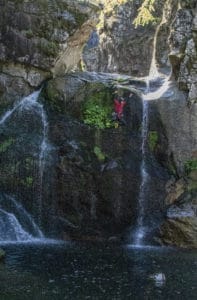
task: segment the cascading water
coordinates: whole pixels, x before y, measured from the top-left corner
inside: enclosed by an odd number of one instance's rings
[[[47,154],[50,148],[47,137],[48,126],[46,114],[42,104],[37,101],[40,94],[40,90],[24,98],[20,102],[16,103],[12,109],[7,111],[0,119],[0,134],[3,138],[1,153],[8,161],[6,171],[3,159],[1,160],[0,171],[3,175],[1,178],[1,189],[5,192],[1,195],[0,204],[0,221],[3,232],[0,233],[0,241],[17,241],[32,240],[32,238],[42,238],[43,234],[37,226],[33,218],[27,212],[23,206],[16,201],[16,198],[20,199],[21,193],[27,197],[29,192],[31,191],[35,210],[34,217],[39,225],[41,224],[42,214],[42,203],[43,181],[43,176]],[[7,196],[9,192],[18,195],[15,197]],[[13,183],[15,178],[16,184]]]
[[[40,109],[41,113],[42,124],[43,130],[43,137],[40,148],[39,161],[39,172],[40,182],[38,198],[39,216],[38,220],[41,220],[42,212],[42,202],[43,184],[43,176],[45,165],[46,158],[48,153],[50,149],[50,146],[48,142],[47,136],[48,128],[48,124],[46,114],[41,104],[39,104]]]
[[[142,144],[141,149],[142,157],[142,161],[140,169],[141,179],[140,189],[138,203],[138,210],[137,227],[136,231],[134,235],[134,244],[138,246],[140,246],[143,244],[143,240],[145,236],[146,232],[146,228],[144,225],[145,209],[144,205],[146,200],[146,196],[147,194],[146,189],[148,184],[149,178],[149,176],[146,163],[147,159],[147,150],[148,126],[148,102],[144,100],[143,103],[143,109],[142,130]]]
[[[156,58],[156,52],[157,40],[160,28],[166,21],[165,14],[165,10],[163,10],[163,14],[161,22],[156,29],[154,38],[153,43],[153,53],[150,67],[149,74],[146,79],[146,88],[142,98],[142,107],[143,105],[142,114],[142,135],[141,133],[142,143],[141,150],[142,156],[142,160],[140,170],[141,178],[141,182],[139,191],[138,204],[138,211],[137,224],[136,229],[134,233],[133,242],[135,246],[139,247],[144,245],[146,234],[150,229],[145,224],[146,210],[145,212],[146,203],[148,199],[148,189],[149,181],[150,177],[147,164],[148,156],[148,144],[147,146],[148,138],[148,130],[149,108],[149,100],[159,99],[162,94],[168,89],[169,85],[169,81],[170,75],[168,76],[159,72],[157,67]],[[154,81],[158,81],[162,83],[160,88],[155,90],[151,93],[150,88],[151,82],[156,82]]]
[[[34,238],[43,238],[43,235],[41,231],[35,223],[32,217],[24,208],[21,204],[16,201],[13,197],[6,195],[1,195],[0,200],[0,225],[1,223],[0,230],[0,241],[24,241],[31,240]]]

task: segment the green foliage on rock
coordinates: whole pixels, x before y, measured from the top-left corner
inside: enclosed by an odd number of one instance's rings
[[[158,142],[158,138],[159,139],[157,131],[150,131],[148,137],[148,144],[151,151],[155,151],[154,150]]]
[[[40,44],[40,49],[45,55],[53,57],[57,56],[57,55],[59,51],[59,47],[57,43],[52,41],[53,42],[44,41],[44,42]]]
[[[191,171],[197,170],[197,159],[192,159],[194,160],[190,160],[186,161],[184,167],[185,165],[185,170],[188,175]]]
[[[99,161],[104,161],[105,159],[105,155],[100,148],[101,147],[95,146],[94,148],[94,152],[97,157]]]
[[[33,177],[29,176],[28,176],[24,179],[26,180],[21,181],[23,182],[21,183],[27,187],[31,187],[33,183]]]
[[[28,39],[30,39],[34,37],[34,33],[33,33],[32,29],[27,29],[29,30],[24,30],[23,33]]]
[[[12,138],[10,138],[4,141],[4,142],[0,144],[0,153],[3,153],[7,151],[10,146],[14,143],[14,139]]]
[[[96,91],[90,95],[87,101],[85,102],[83,110],[83,115],[84,123],[95,127],[101,129],[109,128],[113,127],[113,124],[111,116],[113,109],[112,101],[110,93],[105,89],[103,89],[99,91]]]

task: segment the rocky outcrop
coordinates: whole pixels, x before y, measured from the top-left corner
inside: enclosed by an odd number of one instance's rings
[[[168,244],[179,247],[184,247],[197,248],[197,169],[190,171],[187,177],[180,179],[176,181],[172,180],[167,183],[166,187],[168,195],[166,199],[166,204],[168,207],[167,213],[166,220],[160,229],[160,239],[161,243]]]
[[[88,42],[84,49],[83,58],[86,70],[91,71],[98,71],[114,73],[131,74],[134,76],[143,76],[144,74],[148,74],[151,58],[154,30],[152,26],[146,31],[142,28],[135,29],[133,22],[140,4],[135,1],[123,1],[123,4],[120,4],[109,7],[108,3],[103,9],[103,13],[100,18],[100,22],[92,33]],[[145,47],[141,47],[142,43]]]
[[[155,16],[157,19],[158,24],[152,24],[144,27],[142,26],[135,28],[133,22],[137,14],[138,9],[141,3],[138,1],[125,1],[109,6],[108,2],[103,9],[103,13],[100,17],[100,22],[92,33],[83,53],[83,58],[86,70],[91,71],[114,72],[124,74],[129,74],[133,76],[148,76],[150,68],[153,50],[154,35],[157,33],[158,37],[158,42],[156,46],[157,58],[158,65],[163,68],[169,65],[168,59],[169,47],[167,42],[170,31],[171,22],[174,18],[177,9],[178,1],[172,1],[172,0],[156,2],[156,7]],[[164,10],[163,21],[158,32],[156,29],[162,18],[162,11]],[[164,3],[165,5],[163,10]]]
[[[168,207],[166,219],[160,230],[160,238],[163,243],[173,245],[180,247],[197,247],[196,240],[197,233],[196,228],[196,206],[197,192],[196,185],[197,181],[196,172],[197,127],[196,119],[197,113],[196,96],[197,98],[196,89],[196,29],[196,1],[181,1],[180,6],[171,28],[171,33],[169,39],[171,50],[169,56],[172,67],[172,77],[178,84],[178,88],[175,82],[169,86],[168,90],[157,102],[157,107],[161,117],[168,141],[168,154],[170,158],[169,168],[174,174],[175,178],[170,181],[166,187],[168,195],[165,201]]]
[[[32,111],[26,109],[22,118],[20,110],[13,114],[13,123],[9,120],[0,130],[1,145],[0,180],[2,189],[21,198],[28,211],[33,211],[40,204],[40,214],[44,215],[42,227],[49,234],[55,235],[59,232],[60,237],[107,239],[123,233],[130,226],[136,224],[137,204],[141,179],[140,169],[141,161],[141,130],[142,112],[140,92],[137,88],[145,91],[145,83],[141,80],[118,75],[104,75],[100,73],[64,74],[79,68],[91,71],[99,71],[146,76],[149,72],[153,49],[153,41],[157,42],[154,48],[158,67],[165,73],[170,61],[172,67],[171,82],[157,98],[151,99],[149,106],[149,122],[148,147],[149,151],[148,170],[151,175],[148,192],[150,200],[145,209],[147,213],[147,223],[153,225],[156,219],[162,219],[167,206],[166,221],[160,229],[160,243],[196,247],[196,196],[197,126],[196,122],[197,110],[197,9],[195,0],[163,1],[156,5],[156,16],[162,20],[160,26],[153,24],[146,27],[134,28],[133,22],[140,4],[140,1],[105,1],[106,5],[96,5],[91,1],[11,1],[0,0],[0,113],[7,111],[15,101],[34,90],[44,81],[50,78],[43,88],[40,101],[44,104],[48,119],[48,137],[50,145],[44,172],[40,175],[39,171],[40,163],[40,140],[42,143],[43,124],[39,118],[38,110]],[[128,104],[125,110],[125,126],[116,128],[111,119],[114,85],[127,98]],[[150,89],[154,90],[162,83],[156,80],[150,83]],[[128,98],[131,89],[135,95],[132,100]],[[163,19],[161,13],[165,1]],[[83,46],[88,41],[81,57]],[[9,162],[5,159],[9,154]],[[99,24],[98,15],[101,11]]]
[[[161,232],[162,242],[166,245],[170,245],[185,248],[197,248],[197,218],[195,217],[183,217],[179,218],[169,218],[161,228]]]
[[[136,224],[137,204],[141,179],[140,169],[141,163],[141,127],[142,113],[141,100],[136,89],[126,85],[120,83],[120,76],[112,76],[101,74],[81,73],[50,80],[43,91],[42,95],[49,118],[50,128],[49,134],[50,142],[56,150],[54,155],[56,159],[53,163],[53,178],[51,184],[52,190],[48,193],[54,195],[57,211],[53,218],[53,225],[62,237],[82,239],[107,239],[111,236],[122,236],[127,228]],[[165,185],[169,177],[165,169],[152,158],[149,163],[150,175],[149,181],[150,187],[147,192],[150,196],[151,200],[146,208],[148,213],[147,223],[154,225],[156,216],[157,222],[164,214],[164,205],[162,199],[165,192]],[[116,123],[111,122],[111,114],[113,110],[113,94],[115,86],[128,102],[125,111],[125,125],[116,128]],[[130,89],[134,90],[135,96],[129,99]],[[46,178],[49,172],[46,169]],[[45,202],[49,202],[46,198],[45,191]],[[48,230],[51,225],[47,224]]]
[[[196,50],[197,42],[196,35],[197,37],[197,22],[196,15],[197,17],[196,6],[196,1],[181,1],[181,7],[178,11],[175,19],[172,25],[171,35],[169,40],[171,48],[171,52],[169,56],[171,62],[174,75],[179,84],[179,88],[184,91],[188,92],[188,99],[190,103],[196,103],[197,81],[197,54]]]
[[[55,167],[55,173],[53,185],[53,189],[57,191],[57,205],[56,226],[60,228],[63,236],[62,228],[67,236],[79,239],[102,239],[122,233],[135,217],[135,211],[140,177],[139,170],[140,158],[137,154],[140,141],[140,137],[137,126],[131,136],[127,127],[122,127],[115,129],[111,121],[111,116],[113,104],[113,90],[108,82],[103,82],[94,78],[91,74],[87,75],[81,74],[81,76],[70,76],[49,81],[43,93],[50,120],[50,141],[56,148],[57,161]],[[135,100],[136,111],[132,114],[130,122],[134,123],[134,119],[140,125],[141,114],[140,109],[140,100],[137,96]],[[98,111],[102,109],[104,114],[108,111],[105,117],[98,120],[92,109],[92,104]],[[88,116],[88,110],[92,112]],[[134,132],[138,135],[134,138]],[[110,124],[107,129],[108,120]]]
[[[45,80],[55,75],[62,74],[76,67],[80,60],[80,54],[84,43],[96,22],[98,7],[85,2],[71,1],[9,1],[1,0],[0,5],[0,94],[2,101],[15,101],[23,96],[28,94]]]

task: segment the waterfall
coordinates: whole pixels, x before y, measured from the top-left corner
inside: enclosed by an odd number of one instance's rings
[[[141,151],[142,155],[142,160],[140,168],[141,180],[139,195],[138,202],[138,210],[137,227],[136,231],[134,235],[134,244],[138,246],[140,246],[143,244],[143,240],[145,236],[146,232],[146,227],[144,226],[145,208],[146,194],[147,196],[146,189],[148,184],[149,178],[149,176],[147,168],[147,151],[146,146],[147,148],[148,130],[148,101],[143,100],[143,110],[142,127],[142,131],[141,135],[142,141]]]
[[[27,108],[26,109],[33,107],[32,106],[36,103],[40,93],[40,90],[38,90],[29,95],[30,96],[25,97],[20,101],[16,103],[12,109],[7,111],[0,119],[0,126],[5,124],[6,121],[11,117],[13,113],[19,109]]]
[[[149,100],[159,99],[167,90],[169,86],[170,80],[169,82],[170,75],[165,75],[159,72],[157,67],[156,52],[157,41],[160,28],[166,21],[165,12],[164,8],[161,23],[157,26],[154,37],[153,44],[153,53],[151,62],[150,67],[149,74],[146,78],[146,89],[143,95],[142,100],[142,129],[141,138],[142,142],[141,149],[142,158],[140,170],[141,178],[141,182],[139,191],[138,202],[138,213],[137,220],[136,229],[133,236],[133,242],[135,246],[139,247],[144,245],[146,234],[150,229],[145,224],[146,213],[145,209],[148,198],[148,188],[150,176],[148,170],[147,164],[148,154],[148,148],[147,144],[148,140],[149,106]],[[158,81],[158,80],[162,82],[161,87],[152,92],[150,91],[151,81]]]
[[[40,226],[42,219],[42,207],[43,177],[48,151],[50,150],[50,146],[48,142],[48,126],[47,117],[42,104],[38,102],[38,100],[41,90],[38,90],[14,104],[13,108],[8,110],[5,114],[0,117],[0,129],[6,138],[8,150],[3,150],[4,159],[8,159],[8,165],[11,159],[11,176],[9,176],[9,171],[5,180],[6,182],[6,194],[12,186],[9,183],[9,178],[16,176],[13,170],[13,165],[18,166],[18,176],[20,177],[15,179],[26,189],[26,194],[31,185],[32,185],[31,191],[34,205],[36,209],[35,216],[38,223]],[[0,240],[14,240],[18,241],[31,240],[33,237],[42,238],[43,235],[30,214],[28,214],[22,204],[17,202],[15,197],[5,196],[0,195],[0,222],[2,230],[0,232]],[[31,164],[31,170],[25,173],[25,175],[20,172],[27,166],[23,164]],[[16,144],[15,148],[10,150],[12,142]],[[18,184],[13,192],[18,194]],[[34,172],[34,177],[30,177],[29,172]],[[6,154],[6,151],[12,151],[10,158],[10,153]],[[2,164],[0,170],[4,168],[3,162]],[[11,133],[15,131],[13,136]],[[30,143],[27,142],[30,138]],[[19,131],[18,134],[17,127]]]
[[[32,217],[24,208],[21,204],[16,201],[13,197],[6,195],[1,195],[0,200],[0,241],[30,241],[36,238],[42,238],[43,235],[41,231],[35,223]]]
[[[40,103],[39,105],[41,113],[43,136],[43,138],[40,146],[39,163],[39,174],[40,182],[39,189],[38,202],[39,212],[38,210],[39,218],[39,223],[41,222],[42,212],[42,201],[43,183],[43,177],[45,166],[46,158],[48,153],[50,149],[50,145],[49,145],[47,136],[48,134],[48,126],[47,117],[43,107]]]

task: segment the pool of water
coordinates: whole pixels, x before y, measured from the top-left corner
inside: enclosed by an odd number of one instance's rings
[[[130,246],[123,247],[112,245],[89,244],[63,243],[25,243],[23,244],[5,244],[0,246],[7,252],[5,262],[0,264],[0,300],[15,300],[32,299],[39,300],[52,299],[56,300],[70,299],[68,300],[89,299],[94,300],[101,299],[108,300],[131,299],[138,300],[145,299],[149,300],[168,299],[190,299],[188,300],[196,299],[197,293],[197,251],[179,250],[168,248],[151,247],[137,248]]]

